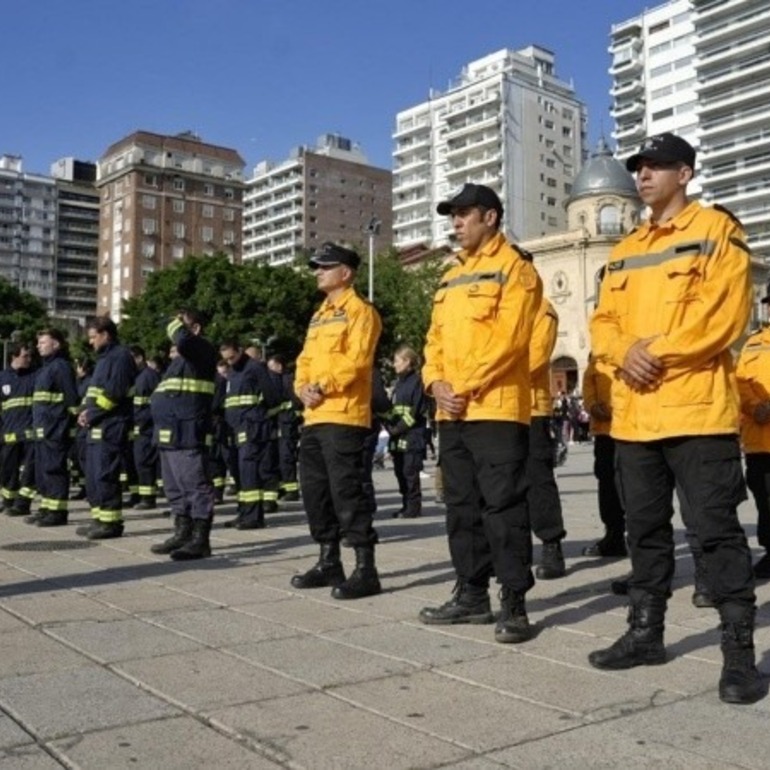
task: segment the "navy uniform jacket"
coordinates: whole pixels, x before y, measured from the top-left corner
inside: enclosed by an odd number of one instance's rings
[[[178,356],[172,360],[163,378],[151,397],[151,411],[154,424],[153,437],[160,449],[204,449],[210,439],[212,428],[212,400],[215,388],[217,353],[213,345],[203,337],[195,335],[184,327],[181,321],[174,319],[168,326],[168,336],[177,347]]]
[[[2,419],[2,442],[8,444],[29,440],[33,438],[32,425],[32,406],[36,371],[30,368],[20,369],[9,367],[0,373],[0,404]]]
[[[281,402],[281,393],[272,374],[263,362],[254,360],[244,354],[231,368],[227,384],[225,403],[225,418],[234,433],[238,447],[249,441],[263,442],[270,439],[273,434],[274,421],[271,415]]]
[[[128,347],[112,341],[100,348],[97,352],[96,364],[86,393],[85,408],[89,425],[89,436],[96,441],[101,438],[101,431],[114,424],[127,424],[131,422],[133,412],[131,391],[136,377],[136,365]]]
[[[33,429],[36,440],[64,441],[69,438],[74,416],[77,412],[79,401],[74,370],[69,362],[60,351],[43,358],[43,367],[36,373],[33,397]]]
[[[133,407],[133,423],[137,433],[151,434],[153,425],[150,403],[151,396],[160,382],[160,374],[150,366],[145,365],[138,373],[134,384]]]
[[[426,421],[425,417],[426,405],[423,383],[418,372],[411,371],[397,378],[391,399],[392,405],[387,428],[391,438],[389,445],[389,451],[405,451],[420,452],[424,451],[425,429]]]

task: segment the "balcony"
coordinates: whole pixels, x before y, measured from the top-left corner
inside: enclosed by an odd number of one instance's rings
[[[634,78],[617,83],[610,91],[612,97],[631,96],[643,92],[644,88],[643,80],[640,78]]]
[[[616,119],[627,118],[638,115],[642,117],[644,116],[645,106],[645,102],[640,100],[633,100],[635,101],[624,103],[619,103],[610,110],[610,115]]]

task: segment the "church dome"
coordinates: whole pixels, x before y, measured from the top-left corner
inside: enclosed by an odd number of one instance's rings
[[[580,198],[593,195],[606,194],[612,194],[620,196],[638,198],[638,194],[633,176],[629,173],[621,162],[615,159],[604,139],[600,139],[596,150],[592,156],[582,167],[573,182],[571,192],[566,202],[568,204]]]

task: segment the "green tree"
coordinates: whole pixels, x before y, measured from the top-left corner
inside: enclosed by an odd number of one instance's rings
[[[10,339],[14,332],[18,332],[17,336],[20,340],[29,341],[34,340],[36,331],[50,324],[46,308],[41,301],[28,292],[19,290],[4,278],[0,278],[0,339],[5,340]]]

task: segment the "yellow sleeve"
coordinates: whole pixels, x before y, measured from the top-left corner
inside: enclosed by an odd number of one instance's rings
[[[538,314],[533,326],[531,341],[529,349],[529,364],[531,376],[533,380],[545,369],[550,366],[551,358],[555,346],[558,333],[558,316],[549,301],[543,298]]]
[[[763,357],[761,353],[748,351],[744,348],[737,363],[736,376],[740,400],[741,411],[747,416],[752,417],[755,408],[761,404],[770,401],[770,395],[764,385],[758,381],[756,374]],[[766,363],[770,364],[770,357],[766,358]]]

